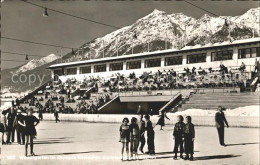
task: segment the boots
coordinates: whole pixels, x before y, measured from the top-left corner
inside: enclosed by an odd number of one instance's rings
[[[34,152],[33,151],[33,144],[30,144],[31,154],[31,156],[35,156]]]
[[[190,161],[193,161],[194,160],[193,155],[194,154],[191,154],[190,159]]]
[[[176,155],[172,158],[175,160],[177,160],[177,153],[174,154]]]
[[[187,153],[184,159],[185,160],[189,160],[189,155]]]
[[[27,155],[28,143],[26,143],[25,146],[25,155],[27,158]]]
[[[181,152],[180,157],[182,159],[184,159],[183,154]]]

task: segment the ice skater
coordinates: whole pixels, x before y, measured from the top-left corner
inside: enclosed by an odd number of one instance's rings
[[[129,149],[130,133],[130,128],[128,124],[129,123],[129,119],[128,118],[124,118],[122,122],[122,126],[121,124],[119,131],[120,131],[120,142],[122,143],[121,158],[122,162],[123,160],[124,147],[125,149],[126,147],[127,159],[128,161],[129,159]]]
[[[184,159],[187,160],[193,161],[194,148],[195,132],[194,126],[191,122],[191,120],[192,120],[190,116],[187,116],[186,119],[186,123],[184,127],[184,139],[185,153],[186,155]]]
[[[224,141],[224,122],[226,125],[228,129],[229,126],[224,114],[223,109],[220,105],[218,108],[218,112],[215,115],[215,120],[218,133],[219,137],[219,141],[220,145],[225,146],[226,146],[225,142]]]
[[[23,111],[19,110],[17,112],[17,117],[16,115],[15,121],[17,124],[16,130],[17,134],[17,140],[18,144],[24,145],[25,143],[25,133],[24,135],[25,131],[25,128],[17,122],[20,121],[22,123],[24,123],[23,119],[24,117],[25,116],[20,113]]]
[[[7,128],[8,126],[7,131],[8,131],[7,138],[7,144],[11,144],[11,142],[14,142],[15,133],[16,123],[15,125],[14,121],[16,117],[16,111],[14,107],[13,106],[10,110],[10,111],[7,116]]]
[[[59,121],[60,123],[58,111],[56,110],[55,109],[54,115],[56,123]]]
[[[5,145],[6,144],[7,132],[7,121],[6,117],[7,111],[5,110],[6,111],[2,111],[1,117],[0,128],[0,132],[2,132],[2,145]]]
[[[22,120],[25,122],[23,123],[20,121],[18,121],[19,124],[25,127],[25,135],[26,139],[25,146],[25,156],[27,156],[27,151],[29,140],[30,142],[30,144],[31,156],[35,156],[35,153],[33,151],[33,142],[34,144],[33,140],[35,135],[36,135],[36,131],[35,126],[37,126],[39,124],[39,120],[33,115],[33,109],[29,109],[27,113],[28,113],[26,117],[25,115]]]
[[[167,116],[165,112],[159,112],[162,113],[158,116],[159,118],[159,119],[156,125],[160,125],[161,126],[160,130],[163,130],[162,127],[165,126],[165,118],[168,118],[166,119],[170,120]]]
[[[138,153],[139,137],[139,126],[137,124],[137,118],[133,117],[131,120],[130,129],[130,135],[131,143],[130,147],[131,155],[131,159],[136,159],[134,160],[138,159]]]
[[[41,107],[39,110],[39,114],[38,115],[39,120],[43,120],[43,115]]]
[[[178,122],[175,125],[173,133],[173,137],[175,141],[174,150],[173,152],[175,153],[174,160],[178,160],[177,159],[178,148],[180,147],[180,158],[183,159],[183,151],[184,153],[183,144],[183,132],[185,125],[183,121],[184,119],[182,115],[181,115],[177,116],[177,118]]]

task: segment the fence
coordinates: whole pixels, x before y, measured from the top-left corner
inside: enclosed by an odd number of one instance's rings
[[[130,120],[133,117],[139,118],[138,117],[137,115],[118,115],[98,114],[60,114],[58,118],[62,121],[75,122],[85,122],[106,123],[115,123],[119,124],[122,123],[122,119],[127,116]],[[259,128],[259,117],[255,116],[256,117],[248,116],[226,116],[227,119],[230,127],[246,127]],[[197,126],[215,126],[215,117],[213,116],[192,116],[192,122]],[[169,114],[168,112],[167,116],[172,120],[165,120],[165,124],[168,125],[172,125],[177,122],[177,115],[175,114]],[[52,114],[43,114],[43,116],[44,120],[53,121],[55,120],[54,115]],[[156,124],[159,118],[157,115],[151,116],[151,120],[154,125]]]

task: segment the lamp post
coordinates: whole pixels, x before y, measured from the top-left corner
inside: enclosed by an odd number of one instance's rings
[[[63,59],[62,61],[63,56],[62,47],[60,48],[61,54],[61,63],[63,63]]]
[[[166,33],[165,36],[166,34],[165,43],[165,49],[167,49],[167,27],[166,29]]]
[[[102,40],[102,44],[103,52],[103,59],[105,55],[104,48],[104,40]]]
[[[131,37],[131,43],[132,53],[133,55],[133,37]]]
[[[118,55],[118,45],[119,41],[118,40],[118,36],[116,39],[116,45],[117,57]]]

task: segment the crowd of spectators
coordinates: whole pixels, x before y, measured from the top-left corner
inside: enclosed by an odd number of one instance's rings
[[[59,80],[48,84],[44,92],[41,92],[45,95],[45,99],[41,96],[39,99],[35,96],[25,99],[24,103],[28,104],[30,106],[34,106],[39,109],[42,113],[53,113],[56,111],[63,113],[76,113],[93,114],[98,113],[98,108],[102,106],[106,103],[111,100],[111,96],[107,93],[118,92],[131,91],[154,90],[175,89],[209,87],[219,87],[235,85],[243,85],[241,77],[245,71],[246,67],[243,62],[237,70],[241,73],[234,72],[221,63],[219,68],[209,68],[205,69],[192,67],[192,68],[185,67],[182,71],[176,71],[173,69],[163,70],[159,70],[155,72],[144,72],[140,75],[136,75],[134,72],[129,74],[128,76],[118,73],[114,74],[108,79],[97,77],[95,78],[91,76],[80,82],[73,78],[71,79],[67,79],[65,83]],[[85,92],[73,97],[72,96],[72,92],[78,89],[80,89]],[[72,108],[69,103],[74,103],[76,104],[75,108]],[[91,88],[94,89],[90,92],[87,90]],[[93,98],[92,93],[96,94]],[[44,102],[46,100],[44,105],[40,102]],[[99,88],[103,89],[100,92]]]

